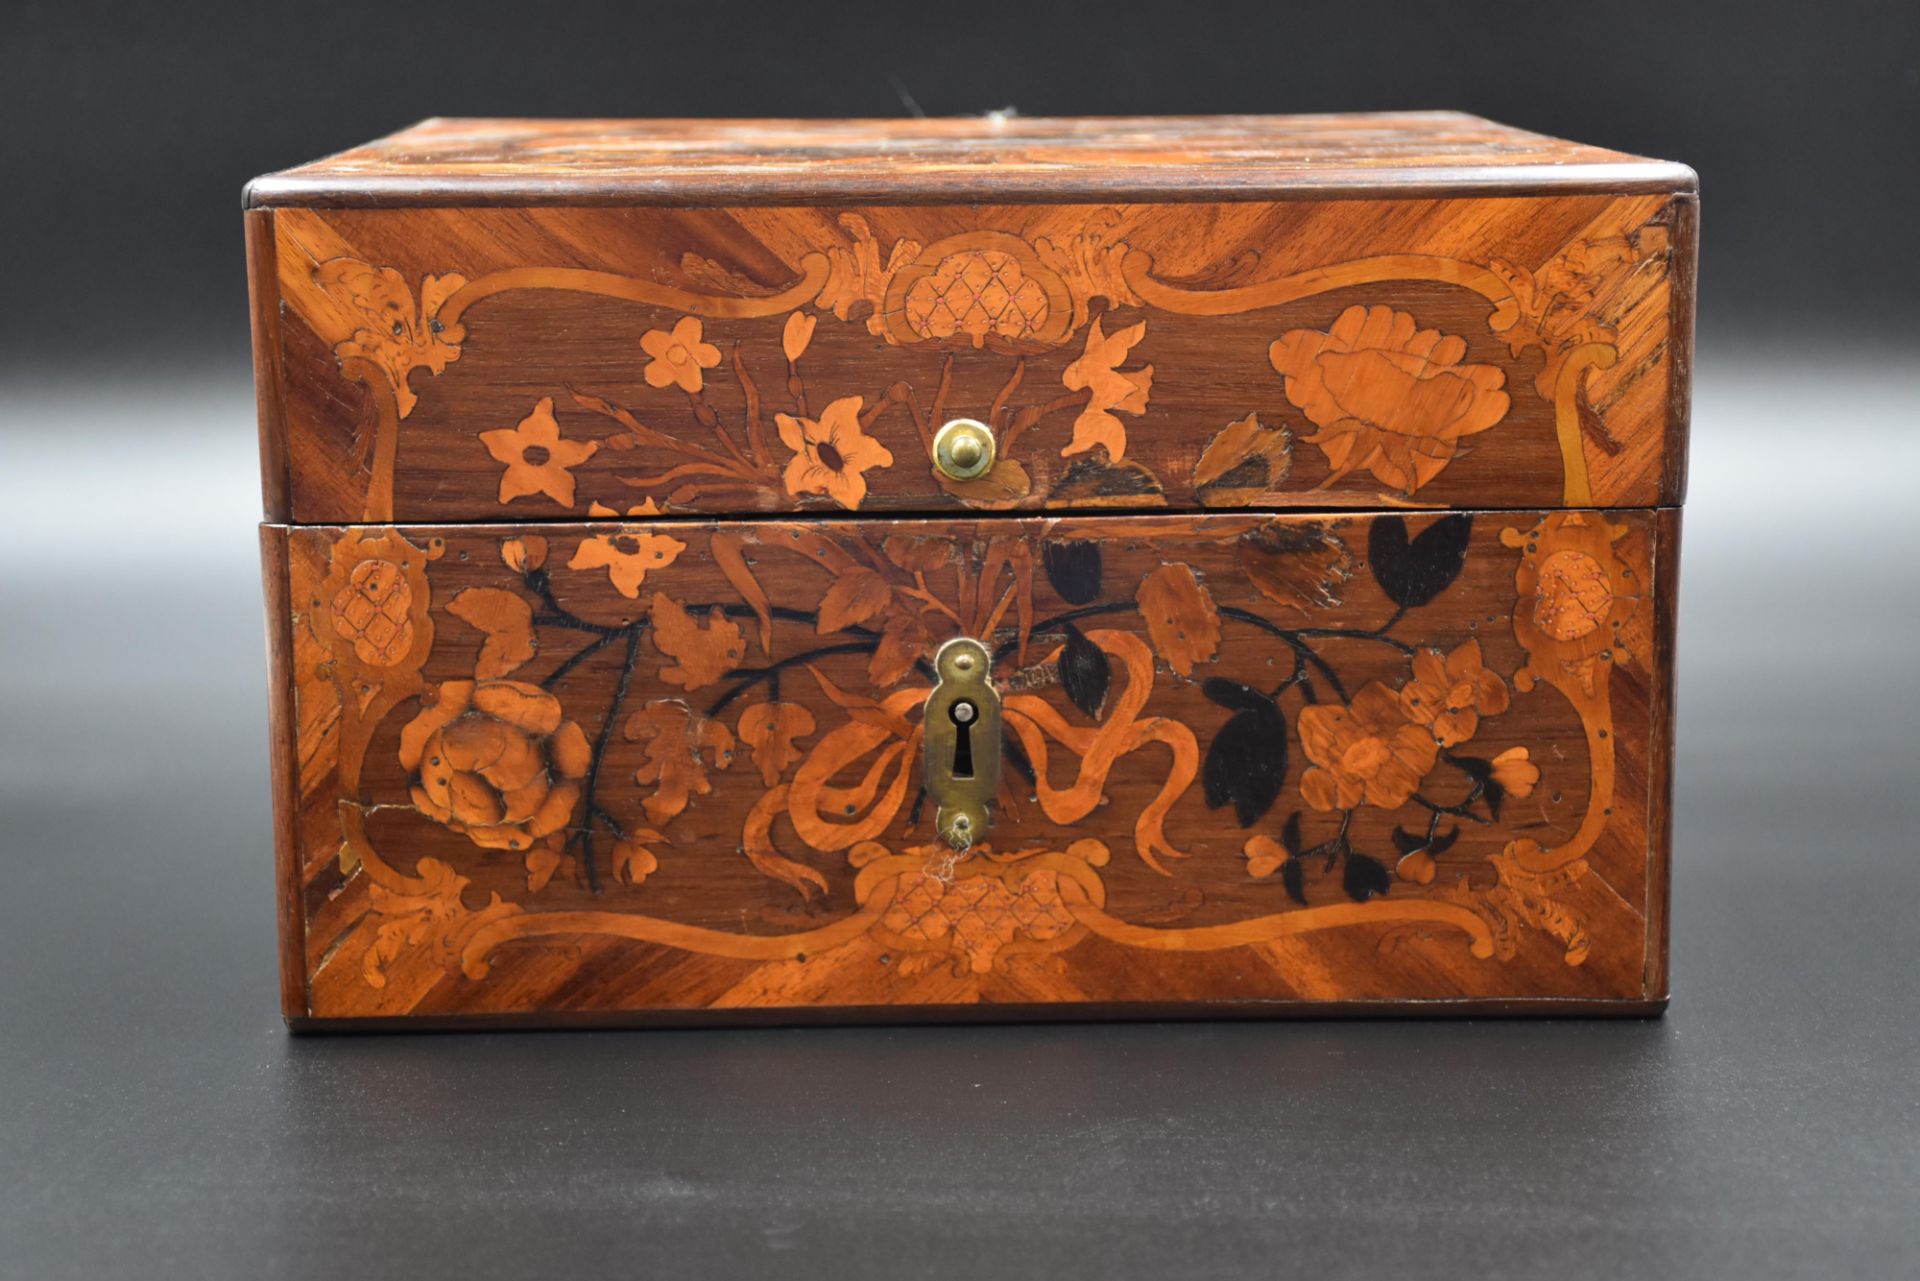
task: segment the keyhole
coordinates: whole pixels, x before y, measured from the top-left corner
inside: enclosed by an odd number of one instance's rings
[[[951,706],[949,715],[956,727],[955,743],[951,774],[954,779],[971,779],[974,775],[973,758],[971,744],[971,725],[977,718],[978,710],[974,703],[960,699]]]

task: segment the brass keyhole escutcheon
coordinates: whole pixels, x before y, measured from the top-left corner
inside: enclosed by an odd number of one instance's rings
[[[950,847],[963,851],[984,837],[991,819],[991,806],[999,781],[1001,740],[1000,700],[990,678],[991,655],[983,643],[963,636],[945,643],[934,657],[938,681],[926,704],[924,720],[924,785],[935,807],[935,830]]]
[[[941,427],[934,439],[934,461],[940,472],[949,479],[959,481],[975,480],[991,471],[995,460],[995,442],[991,431],[985,424],[973,419],[960,418],[949,421]]]
[[[956,725],[956,737],[951,770],[954,780],[970,779],[974,776],[971,734],[972,725],[978,715],[977,707],[972,702],[963,700],[954,703],[949,710],[949,717]]]

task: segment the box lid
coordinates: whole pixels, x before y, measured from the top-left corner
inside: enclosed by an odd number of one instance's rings
[[[381,141],[253,182],[247,196],[268,517],[299,522],[517,520],[821,510],[926,512],[1004,509],[1647,506],[1678,502],[1683,492],[1696,184],[1688,168],[1556,140],[1452,112],[1310,117],[886,121],[428,121]],[[969,479],[942,467],[934,440],[944,423],[976,420],[996,441],[991,472]]]
[[[1669,192],[1695,189],[1689,168],[1541,135],[1453,111],[1333,115],[1029,118],[1003,114],[951,119],[794,120],[640,120],[430,119],[377,141],[258,179],[248,189],[248,205],[330,207],[391,204],[814,203],[991,198],[996,201],[1052,201],[1336,198],[1343,194],[1481,194],[1544,191]]]

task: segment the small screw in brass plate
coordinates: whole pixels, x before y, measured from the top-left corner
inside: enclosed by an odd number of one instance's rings
[[[943,425],[934,438],[934,460],[941,473],[950,480],[963,481],[977,479],[992,469],[995,459],[995,442],[991,431],[983,422],[962,418],[952,420]]]

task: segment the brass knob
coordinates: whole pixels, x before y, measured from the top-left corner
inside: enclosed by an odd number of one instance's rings
[[[934,460],[941,473],[951,480],[961,481],[976,479],[992,469],[995,459],[995,446],[992,432],[985,424],[975,420],[962,418],[950,421],[941,427],[934,439]]]

